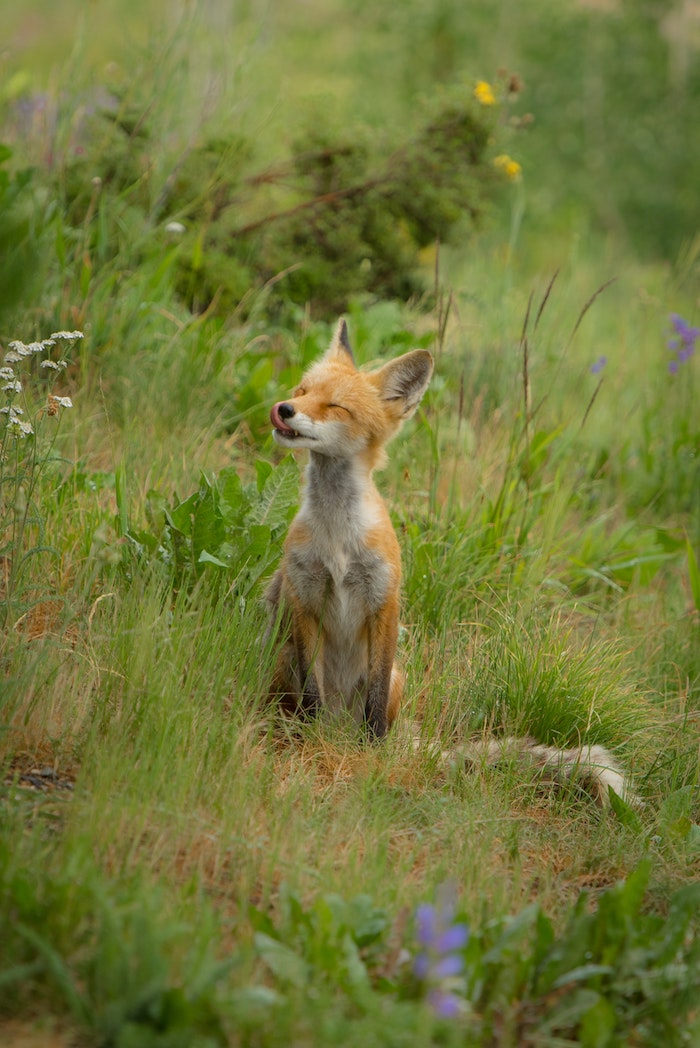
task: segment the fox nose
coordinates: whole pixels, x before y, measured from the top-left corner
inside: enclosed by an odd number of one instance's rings
[[[270,418],[274,427],[283,430],[285,429],[285,420],[292,418],[295,414],[295,408],[290,404],[286,402],[281,402],[274,405],[270,414]]]

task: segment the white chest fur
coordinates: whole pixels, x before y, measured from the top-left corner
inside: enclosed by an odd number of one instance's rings
[[[319,621],[319,635],[315,669],[326,705],[336,712],[346,709],[359,724],[364,712],[364,688],[367,679],[369,658],[369,624],[372,617],[383,604],[393,583],[391,567],[369,542],[373,530],[382,523],[382,506],[370,478],[360,476],[354,463],[325,460],[319,463],[312,460],[307,476],[307,487],[298,519],[309,539],[290,548],[287,559],[287,579],[300,603]]]

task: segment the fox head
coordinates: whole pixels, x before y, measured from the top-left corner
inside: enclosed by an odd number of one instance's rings
[[[380,464],[383,446],[398,430],[403,422],[414,414],[428,386],[433,370],[433,358],[427,350],[414,350],[372,371],[366,372],[358,370],[350,347],[346,323],[341,318],[327,353],[307,371],[291,398],[274,405],[271,411],[274,438],[282,447],[305,448],[322,455],[339,458],[366,457],[371,468]]]

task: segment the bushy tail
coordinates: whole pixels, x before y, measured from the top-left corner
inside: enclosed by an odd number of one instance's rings
[[[454,767],[461,764],[475,766],[484,765],[492,767],[506,763],[515,763],[537,771],[543,780],[560,784],[579,783],[601,807],[609,806],[609,790],[634,807],[642,807],[642,802],[634,791],[628,777],[618,762],[605,747],[598,745],[585,745],[564,749],[541,744],[529,737],[506,737],[501,739],[491,738],[476,738],[447,750],[438,749],[433,742],[428,744],[428,750],[437,754],[446,767]],[[424,744],[417,734],[413,736],[414,750],[424,749]]]

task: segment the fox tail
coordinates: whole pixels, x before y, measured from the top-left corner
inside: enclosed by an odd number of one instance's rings
[[[604,746],[584,744],[565,749],[542,744],[529,737],[506,737],[501,739],[491,738],[472,739],[449,750],[441,750],[433,744],[427,744],[446,768],[463,766],[490,767],[512,763],[537,771],[542,780],[561,785],[577,783],[602,807],[610,806],[610,790],[632,807],[642,808],[642,802],[633,789],[628,776],[613,755]],[[423,749],[424,745],[418,736],[414,736],[414,750]]]

